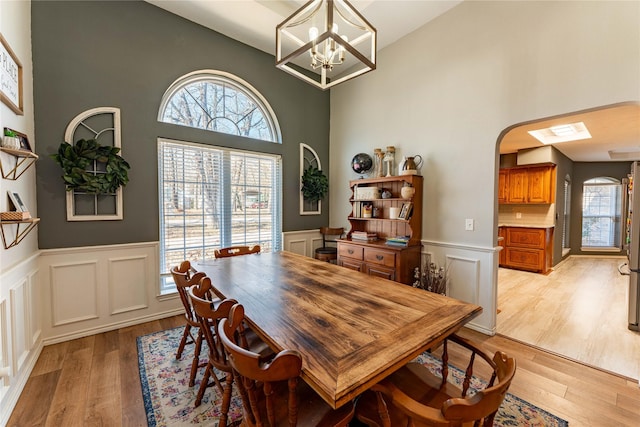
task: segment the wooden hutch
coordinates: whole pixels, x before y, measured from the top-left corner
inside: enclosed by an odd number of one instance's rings
[[[348,218],[351,227],[346,238],[338,240],[338,265],[410,285],[414,282],[414,270],[421,265],[421,240],[423,177],[418,175],[403,175],[397,176],[350,180],[352,212]],[[408,203],[411,207],[410,214],[404,219],[390,218],[391,207],[401,210]],[[352,238],[353,232],[375,233],[378,239],[373,241],[359,240]],[[400,236],[407,237],[406,247],[387,244],[386,239]],[[411,197],[405,198],[401,196],[402,186],[411,185],[415,191]],[[363,204],[369,207],[378,214],[370,217],[362,212]],[[386,197],[375,194],[384,192]],[[363,199],[362,193],[368,193]]]

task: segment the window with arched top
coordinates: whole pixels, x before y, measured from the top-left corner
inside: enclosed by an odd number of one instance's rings
[[[176,80],[164,93],[158,117],[158,121],[184,126],[278,143],[281,143],[280,131],[275,114],[264,97],[248,83],[234,75],[216,70],[200,70],[188,74]]]
[[[619,180],[609,177],[596,177],[583,182],[582,230],[582,250],[619,250],[621,246],[622,224],[622,185]]]
[[[199,261],[212,258],[215,250],[223,247],[243,245],[260,245],[263,253],[281,250],[282,218],[282,157],[271,153],[270,143],[281,143],[280,130],[274,113],[265,98],[250,85],[237,77],[220,71],[205,70],[188,74],[178,79],[168,88],[163,96],[158,116],[159,121],[179,126],[185,126],[265,141],[265,150],[260,153],[260,148],[252,151],[171,139],[158,138],[158,176],[160,224],[160,294],[176,292],[169,269],[184,260]]]

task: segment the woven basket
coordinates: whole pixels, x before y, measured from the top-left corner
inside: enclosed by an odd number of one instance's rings
[[[31,219],[31,216],[29,212],[24,212],[12,211],[10,212],[4,212],[0,213],[0,219],[4,221],[17,221],[22,220]]]

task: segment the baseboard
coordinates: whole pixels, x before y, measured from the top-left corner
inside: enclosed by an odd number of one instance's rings
[[[31,351],[28,359],[23,366],[21,374],[12,378],[13,383],[2,400],[0,402],[0,426],[6,426],[18,400],[43,349],[43,344],[41,340],[33,352]]]
[[[116,322],[94,328],[84,329],[67,334],[63,334],[47,338],[44,342],[44,345],[49,345],[54,344],[101,333],[119,329],[125,327],[132,326],[181,314],[184,312],[184,308],[179,308],[144,316],[138,317],[119,322]]]

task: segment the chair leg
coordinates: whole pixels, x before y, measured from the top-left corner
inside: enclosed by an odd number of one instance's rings
[[[220,413],[219,426],[226,426],[227,424],[228,412],[230,407],[232,391],[233,377],[232,372],[227,373],[222,398]]]
[[[198,333],[195,344],[194,353],[190,374],[189,387],[191,387],[194,385],[198,367],[199,367],[199,358],[201,351],[203,336],[202,330],[198,329]]]
[[[215,376],[215,372],[213,372],[212,364],[208,363],[205,370],[198,392],[195,402],[195,407],[197,407],[201,404],[204,393],[208,385],[209,380],[212,374]]]
[[[187,324],[186,323],[185,327],[176,355],[176,359],[180,359],[183,351],[187,342],[187,340],[190,335],[190,333],[191,325]]]

